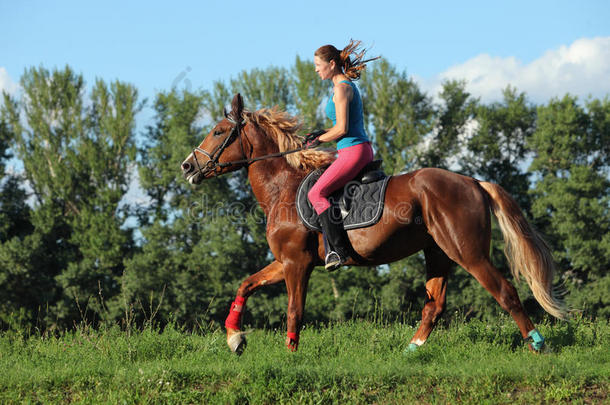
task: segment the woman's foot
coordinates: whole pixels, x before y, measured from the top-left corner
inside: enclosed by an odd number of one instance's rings
[[[336,220],[331,216],[332,208],[330,208],[319,214],[321,227],[328,243],[328,252],[325,259],[325,266],[326,270],[331,271],[335,270],[346,262],[349,256],[349,241],[346,233],[340,220]]]
[[[337,252],[333,251],[331,251],[326,255],[325,262],[325,269],[328,271],[333,271],[342,266],[347,260],[346,258],[342,258]]]

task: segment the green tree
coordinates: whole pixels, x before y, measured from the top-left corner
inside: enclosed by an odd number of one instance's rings
[[[297,57],[292,67],[245,70],[227,82],[216,81],[209,90],[159,92],[154,101],[154,121],[142,135],[140,148],[136,150],[134,132],[136,115],[140,108],[135,87],[117,81],[107,84],[98,79],[89,90],[81,76],[68,68],[51,72],[41,67],[27,70],[21,79],[22,97],[3,96],[0,125],[0,328],[18,323],[40,327],[67,326],[79,321],[116,320],[164,323],[171,319],[190,327],[205,323],[222,323],[239,283],[272,260],[265,238],[265,218],[250,189],[246,169],[191,187],[180,174],[180,163],[224,115],[223,111],[237,91],[243,94],[248,110],[277,106],[303,118],[303,132],[329,126],[322,107],[330,95],[329,82],[320,81],[311,62]],[[385,172],[392,174],[427,166],[450,168],[506,187],[549,240],[570,293],[569,302],[593,315],[610,316],[608,267],[610,263],[610,179],[610,100],[579,101],[570,95],[537,108],[513,88],[506,88],[502,101],[484,104],[467,93],[464,81],[445,81],[436,104],[405,74],[384,60],[371,64],[359,84],[365,107],[365,122],[378,156],[384,159]],[[410,321],[418,319],[425,295],[425,267],[423,253],[380,268],[352,268],[333,273],[315,270],[310,281],[306,319],[315,323],[365,318]],[[498,315],[502,309],[472,277],[458,268],[448,283],[448,311],[484,318]],[[286,298],[283,283],[262,290],[250,299],[245,324],[279,327],[285,318]],[[147,202],[137,205],[123,202],[135,166]],[[501,238],[494,225],[491,254],[497,267],[508,276]],[[22,162],[23,173],[6,173],[5,164],[12,154]],[[530,314],[538,308],[524,286],[517,286]],[[125,222],[130,215],[138,221],[138,238]]]
[[[27,256],[36,253],[33,251],[18,252],[22,241],[32,230],[30,207],[26,203],[27,195],[22,186],[23,180],[17,173],[7,173],[5,162],[12,157],[8,146],[13,142],[14,137],[4,117],[0,117],[0,250],[0,328],[4,329],[6,324],[31,324],[34,318],[35,302],[29,294],[45,293],[36,287],[39,281],[31,277],[24,268],[14,266],[11,259],[16,255]]]
[[[5,162],[12,157],[9,147],[14,138],[13,134],[9,131],[9,126],[1,116],[0,118],[0,222],[0,243],[6,242],[14,237],[22,237],[31,232],[30,209],[26,203],[27,195],[23,187],[23,180],[18,173],[7,173]]]
[[[315,66],[311,61],[303,60],[297,57],[294,65],[292,69],[292,87],[294,94],[292,98],[294,101],[294,108],[303,120],[305,132],[311,132],[316,129],[321,129],[327,127],[327,120],[323,108],[323,103],[329,95],[329,85],[331,84],[321,80],[315,71]]]
[[[69,324],[77,320],[95,321],[101,318],[111,317],[112,308],[105,308],[101,298],[112,299],[120,290],[119,278],[122,273],[124,258],[129,255],[132,239],[129,229],[121,229],[126,215],[117,207],[129,184],[129,166],[135,156],[134,133],[135,115],[139,110],[137,92],[133,86],[116,81],[108,85],[99,79],[94,85],[90,97],[86,98],[86,87],[82,76],[73,72],[69,67],[51,72],[42,67],[27,70],[21,78],[23,97],[15,101],[5,94],[3,111],[14,137],[16,154],[23,163],[26,177],[35,198],[31,217],[34,231],[20,242],[14,241],[6,255],[6,265],[10,268],[20,268],[30,277],[45,281],[39,289],[47,291],[32,299],[31,307],[47,307],[46,321]],[[33,253],[27,257],[20,253],[20,248]]]
[[[529,176],[523,163],[528,154],[527,141],[535,129],[536,115],[535,107],[528,103],[525,93],[518,93],[515,88],[508,87],[503,92],[503,101],[476,107],[476,122],[473,134],[467,141],[467,152],[461,161],[462,165],[461,171],[468,175],[500,184],[504,188],[517,200],[521,208],[529,212],[530,201],[528,196],[529,182]]]
[[[553,99],[547,105],[538,107],[538,122],[537,129],[529,141],[536,154],[530,169],[538,178],[532,193],[534,200],[532,211],[539,224],[550,237],[555,254],[571,292],[570,299],[581,308],[585,307],[594,314],[609,315],[607,289],[610,283],[607,271],[610,266],[610,200],[608,196],[610,189],[608,144],[610,140],[610,101],[593,100],[581,105],[575,97],[567,95],[562,99]]]
[[[266,69],[259,69],[255,68],[250,71],[243,71],[238,74],[236,78],[231,79],[231,87],[234,93],[239,92],[248,102],[249,108],[256,110],[266,107],[270,108],[277,105],[282,110],[290,109],[288,108],[293,105],[293,93],[290,85],[290,74],[288,70],[284,68],[271,66]],[[225,101],[230,103],[230,99]]]
[[[444,82],[439,96],[441,103],[436,107],[434,128],[425,140],[425,148],[419,156],[419,167],[435,167],[449,169],[460,162],[459,157],[468,127],[473,121],[475,110],[478,102],[465,90],[466,82],[453,80]]]
[[[372,65],[365,73],[362,78],[361,88],[362,92],[365,118],[365,124],[369,130],[376,152],[384,161],[384,168],[391,174],[416,168],[418,155],[417,146],[432,129],[434,118],[434,110],[430,100],[414,81],[408,78],[405,72],[399,72],[384,59]]]

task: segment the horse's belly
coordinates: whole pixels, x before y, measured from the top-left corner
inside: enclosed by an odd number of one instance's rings
[[[396,223],[392,224],[385,224],[381,222],[371,227],[349,231],[348,235],[354,249],[365,261],[364,265],[375,265],[387,263],[399,260],[409,256],[434,243],[433,239],[427,232],[425,226],[420,221],[413,221],[413,223],[396,226]]]

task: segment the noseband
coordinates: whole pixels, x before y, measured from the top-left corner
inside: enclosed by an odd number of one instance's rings
[[[213,172],[215,177],[220,175],[223,168],[234,166],[243,165],[247,166],[257,161],[271,158],[280,157],[307,149],[303,147],[287,151],[265,155],[254,158],[247,158],[246,155],[241,133],[245,123],[245,119],[238,121],[234,120],[230,115],[225,118],[234,125],[230,133],[223,142],[210,153],[198,147],[193,148],[193,155],[199,173],[204,176]],[[244,159],[226,162],[219,162],[220,157],[226,148],[234,142],[239,137]],[[202,168],[200,165],[195,151],[205,155],[209,159]]]

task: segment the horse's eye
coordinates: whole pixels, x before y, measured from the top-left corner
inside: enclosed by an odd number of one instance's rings
[[[224,131],[220,129],[216,129],[213,134],[214,136],[218,136],[224,133]]]

